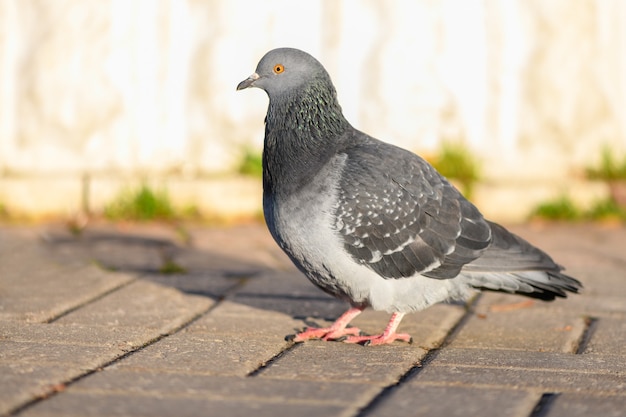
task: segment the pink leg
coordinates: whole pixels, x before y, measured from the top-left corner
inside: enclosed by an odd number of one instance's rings
[[[364,309],[353,307],[348,310],[339,317],[330,327],[324,328],[307,328],[302,332],[296,334],[292,340],[296,342],[300,342],[311,339],[316,339],[320,338],[323,340],[335,340],[348,335],[358,335],[360,332],[359,328],[346,328],[350,321],[360,314]]]
[[[410,335],[405,333],[396,333],[396,330],[402,319],[405,313],[393,313],[387,326],[383,333],[379,335],[367,336],[351,336],[343,341],[347,343],[364,343],[364,345],[379,345],[392,343],[396,340],[400,340],[411,343],[412,339]]]

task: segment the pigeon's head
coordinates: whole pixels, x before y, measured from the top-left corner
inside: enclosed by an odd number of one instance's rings
[[[260,61],[254,73],[236,86],[238,91],[250,87],[257,87],[266,91],[270,98],[277,98],[286,94],[292,94],[302,90],[305,86],[320,82],[327,83],[332,86],[330,79],[326,71],[320,63],[310,55],[300,50],[291,48],[280,48],[269,51]]]

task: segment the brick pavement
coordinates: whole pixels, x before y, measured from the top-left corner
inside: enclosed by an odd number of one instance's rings
[[[487,292],[476,299],[470,308],[460,305],[439,305],[405,318],[400,329],[412,333],[415,343],[373,347],[314,341],[294,345],[283,338],[309,323],[334,319],[346,306],[319,291],[294,269],[260,224],[223,228],[95,224],[76,237],[62,226],[0,226],[0,415],[15,416],[273,416],[292,413],[301,416],[380,416],[403,415],[454,416],[626,416],[626,229],[616,227],[556,225],[515,227],[516,231],[548,251],[586,286],[583,294],[551,303],[531,302],[522,297]],[[367,332],[381,331],[388,314],[366,312],[354,322]]]

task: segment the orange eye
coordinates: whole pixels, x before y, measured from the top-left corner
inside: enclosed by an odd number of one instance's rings
[[[284,66],[282,64],[278,64],[274,66],[273,70],[275,74],[279,74],[283,72],[284,70]]]

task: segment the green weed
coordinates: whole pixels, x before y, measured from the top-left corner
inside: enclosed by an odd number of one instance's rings
[[[587,217],[593,220],[608,220],[615,219],[619,220],[626,221],[626,210],[611,199],[606,199],[597,202],[593,205],[587,213]]]
[[[115,200],[105,207],[104,212],[105,217],[112,220],[138,220],[142,221],[153,220],[171,220],[176,217],[176,213],[165,190],[154,190],[144,183],[138,189],[128,189],[121,192]]]
[[[582,214],[573,201],[568,196],[562,196],[554,200],[542,203],[534,209],[531,216],[551,220],[560,220],[573,221],[582,219]]]
[[[626,210],[618,205],[611,198],[598,201],[587,210],[580,209],[568,196],[562,196],[554,200],[543,203],[533,210],[530,218],[540,218],[548,220],[561,221],[600,221],[617,219],[615,220],[626,221]]]
[[[165,260],[160,268],[159,267],[159,272],[162,274],[168,275],[175,274],[184,274],[188,271],[183,267],[172,260]]]

